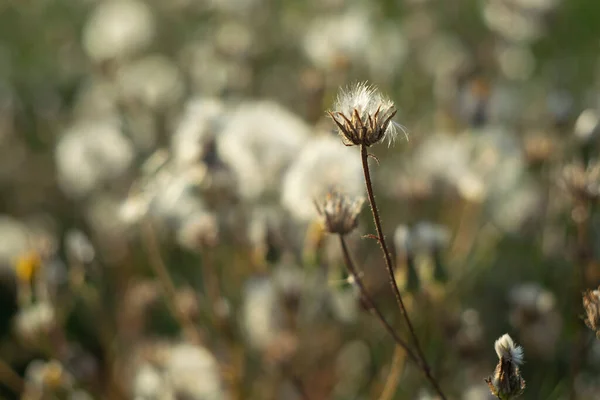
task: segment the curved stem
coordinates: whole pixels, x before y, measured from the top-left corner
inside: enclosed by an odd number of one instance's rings
[[[346,265],[356,284],[359,287],[362,297],[370,311],[377,317],[384,327],[393,338],[398,346],[402,347],[410,359],[418,365],[428,380],[442,400],[446,400],[446,398],[437,382],[431,373],[424,360],[418,359],[410,349],[407,344],[396,332],[386,320],[381,312],[377,307],[358,274],[352,260],[343,235],[339,235],[340,240]]]
[[[420,364],[418,359],[410,349],[407,344],[397,333],[384,317],[382,313],[376,305],[371,297],[358,273],[350,256],[346,242],[343,235],[339,235],[341,245],[346,266],[354,281],[360,290],[361,296],[369,309],[377,318],[382,324],[386,330],[393,338],[397,345],[402,347],[411,360],[418,364]]]
[[[441,398],[446,399],[438,386],[436,381],[432,378],[430,368],[424,356],[416,334],[407,312],[395,278],[394,270],[390,253],[387,246],[383,232],[380,215],[376,205],[370,172],[368,164],[368,159],[369,155],[367,146],[360,145],[362,164],[366,186],[369,201],[377,234],[379,244],[383,253],[389,280],[401,313],[407,326],[412,340],[419,358],[419,364],[434,386]]]

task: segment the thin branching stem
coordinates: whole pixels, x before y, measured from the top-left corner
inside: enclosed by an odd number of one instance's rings
[[[354,281],[354,282],[359,288],[362,298],[366,305],[382,324],[386,330],[393,338],[396,344],[402,348],[410,359],[418,365],[428,380],[442,400],[446,400],[446,398],[437,382],[432,375],[426,364],[420,360],[408,346],[406,342],[402,339],[388,322],[374,302],[358,273],[350,255],[346,242],[343,235],[339,235],[341,245],[346,266]]]
[[[376,204],[368,162],[369,155],[367,145],[360,145],[361,151],[361,158],[367,192],[375,226],[378,240],[381,249],[383,253],[389,280],[401,313],[404,319],[418,355],[418,363],[430,380],[441,398],[446,399],[431,374],[431,370],[425,358],[422,350],[419,341],[409,317],[396,281],[391,256],[383,232],[380,215]]]
[[[373,313],[382,324],[386,330],[393,338],[397,345],[403,348],[410,359],[414,362],[420,365],[419,360],[415,355],[408,345],[398,334],[394,329],[387,321],[380,310],[375,304],[358,273],[349,252],[345,239],[343,235],[339,235],[341,245],[346,266],[352,277],[353,281],[359,289],[362,298],[371,313]]]

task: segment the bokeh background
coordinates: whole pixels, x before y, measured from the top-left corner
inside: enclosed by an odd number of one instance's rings
[[[435,399],[431,387],[364,307],[344,268],[338,242],[320,229],[313,202],[333,186],[351,194],[365,195],[359,153],[343,146],[326,114],[341,86],[368,80],[397,103],[396,121],[407,128],[394,145],[372,147],[380,162],[371,164],[386,237],[393,243],[398,280],[429,362],[450,399],[490,399],[484,380],[495,368],[494,339],[508,332],[525,350],[526,399],[597,399],[600,394],[600,343],[584,325],[581,292],[600,284],[600,221],[594,203],[600,193],[600,172],[595,162],[600,131],[600,2],[587,0],[1,0],[0,9],[0,397],[8,399],[313,399]],[[377,242],[361,237],[374,231],[367,206],[357,232],[349,237],[352,253],[374,298],[400,333],[407,335],[388,285]]]

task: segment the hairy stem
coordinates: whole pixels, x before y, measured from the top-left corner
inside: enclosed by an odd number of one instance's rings
[[[407,312],[395,278],[394,270],[392,261],[383,232],[380,215],[375,200],[371,176],[368,164],[368,159],[369,155],[367,146],[363,145],[360,146],[362,164],[366,186],[370,206],[372,212],[378,240],[383,253],[389,280],[401,313],[407,326],[418,356],[418,363],[433,384],[441,398],[445,400],[445,397],[437,385],[437,383],[431,376],[431,370],[425,358],[416,334]]]
[[[442,400],[447,400],[437,382],[433,377],[426,363],[419,359],[387,321],[380,310],[375,304],[358,273],[350,255],[346,242],[343,235],[339,235],[341,245],[346,266],[354,281],[360,290],[361,296],[366,305],[369,309],[383,325],[386,330],[393,338],[396,344],[402,348],[410,359],[417,364]]]

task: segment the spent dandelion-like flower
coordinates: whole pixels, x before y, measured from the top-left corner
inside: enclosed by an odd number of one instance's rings
[[[524,359],[524,355],[522,347],[516,346],[509,334],[505,334],[495,341],[494,347],[499,360],[493,375],[485,379],[493,395],[500,399],[515,399],[523,393],[525,388],[525,382],[520,373],[519,366],[523,364]]]
[[[325,229],[328,232],[342,235],[347,234],[354,230],[358,224],[357,218],[365,201],[364,197],[354,197],[343,194],[334,190],[328,193],[323,201],[315,201],[315,205],[320,216]]]
[[[586,315],[585,316],[585,322],[587,326],[595,332],[598,338],[600,338],[600,287],[595,290],[587,290],[583,295],[583,303]]]
[[[334,109],[328,113],[339,129],[343,143],[348,146],[359,145],[370,146],[379,142],[386,138],[390,144],[394,141],[399,130],[405,131],[404,127],[392,121],[397,111],[393,102],[380,93],[376,87],[363,82],[341,90],[334,105]]]

